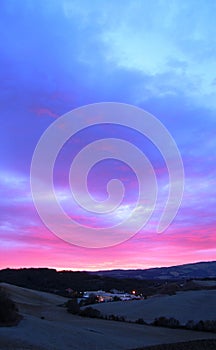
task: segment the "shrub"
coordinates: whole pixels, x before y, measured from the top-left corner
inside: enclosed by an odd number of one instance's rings
[[[195,326],[195,322],[192,320],[190,320],[186,323],[185,328],[188,329],[193,330]]]
[[[195,329],[197,329],[199,331],[204,331],[204,323],[202,320],[200,321],[195,325]]]
[[[124,316],[119,316],[119,321],[122,322],[126,322],[126,320]]]
[[[142,319],[144,318],[138,318],[135,322],[135,323],[140,324],[146,324],[146,322]]]
[[[85,317],[96,318],[100,318],[101,316],[101,315],[100,311],[94,308],[90,307],[86,307],[85,309],[81,310],[80,309],[79,315]]]
[[[0,289],[0,325],[12,325],[17,323],[20,318],[18,314],[18,310],[15,304],[8,296],[3,289]]]
[[[66,303],[67,311],[72,314],[79,314],[80,311],[80,307],[77,301],[77,299],[72,299],[70,300]]]
[[[115,316],[116,315],[110,314],[108,317],[109,320],[114,320]]]
[[[205,321],[201,320],[198,322],[197,323],[191,320],[186,323],[185,328],[187,329],[199,331],[212,332],[216,333],[216,320],[207,320]]]
[[[112,314],[108,316],[109,320],[117,321],[118,319],[117,318],[119,317],[113,314]]]
[[[215,332],[216,334],[216,320],[206,320],[204,323],[204,330],[206,331]]]
[[[112,314],[110,315],[109,315],[107,319],[110,320],[115,321],[126,322],[125,316],[120,316]]]
[[[169,318],[163,317],[158,317],[160,318],[156,318],[153,323],[154,326],[159,326],[163,327],[176,328],[180,327],[180,322],[174,318],[173,317]]]

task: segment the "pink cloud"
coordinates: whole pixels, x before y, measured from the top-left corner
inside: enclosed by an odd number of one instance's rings
[[[48,108],[36,108],[32,110],[34,111],[33,112],[38,116],[49,116],[53,118],[58,118],[59,116],[59,115],[55,113]]]
[[[0,268],[28,266],[44,266],[62,268],[98,270],[98,269],[127,268],[141,268],[181,264],[189,262],[215,260],[216,252],[216,222],[212,219],[213,207],[205,204],[211,199],[212,188],[201,189],[202,196],[199,201],[197,190],[194,205],[189,205],[189,199],[194,198],[190,191],[186,192],[185,199],[183,205],[171,226],[162,234],[156,234],[154,228],[157,223],[157,214],[146,228],[127,241],[114,247],[99,249],[87,249],[68,244],[57,237],[46,228],[41,221],[33,205],[29,192],[29,183],[18,176],[11,176],[7,175],[2,181],[1,206],[1,222]],[[99,222],[97,218],[88,216],[84,212],[72,209],[74,220],[96,227]],[[118,234],[114,226],[109,232],[113,235]],[[197,188],[196,180],[193,185]],[[109,219],[108,224],[114,221]]]
[[[58,238],[43,226],[38,224],[38,226],[25,226],[2,236],[2,243],[6,242],[10,242],[6,250],[3,243],[0,249],[0,268],[11,266],[17,267],[22,266],[44,266],[55,267],[59,269],[63,268],[80,269],[89,269],[94,270],[106,268],[140,268],[175,265],[189,262],[215,260],[215,255],[216,239],[215,235],[216,225],[210,225],[207,227],[194,228],[184,230],[171,228],[164,234],[157,234],[149,232],[145,232],[139,233],[129,240],[117,246],[100,249],[88,249],[74,246],[67,243]]]

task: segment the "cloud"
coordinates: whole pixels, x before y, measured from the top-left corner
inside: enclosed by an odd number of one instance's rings
[[[33,111],[37,114],[35,115],[42,116],[49,116],[53,118],[58,118],[58,114],[55,113],[48,108],[38,108]]]
[[[138,1],[124,8],[117,22],[112,21],[110,26],[104,26],[101,34],[101,38],[105,46],[105,56],[108,62],[112,62],[116,67],[127,70],[140,72],[143,76],[143,84],[141,85],[137,102],[152,96],[164,97],[164,95],[183,94],[196,105],[215,109],[215,76],[213,72],[216,70],[215,51],[215,44],[216,30],[214,24],[214,18],[215,4],[209,1],[207,6],[201,3],[199,7],[194,1],[184,4],[174,1],[163,3],[159,1],[148,3],[142,3]],[[145,90],[147,84],[148,95],[143,94],[141,90]]]
[[[19,2],[1,0],[0,5],[0,29],[2,37],[0,42],[1,80],[2,88],[0,92],[2,122],[1,147],[2,165],[0,180],[1,196],[1,266],[21,266],[42,265],[63,267],[86,268],[139,267],[175,264],[179,262],[214,259],[215,205],[215,106],[216,38],[215,15],[216,5],[213,1],[199,2],[192,0],[186,3],[171,1],[117,1],[96,0],[92,2],[85,0],[58,1],[44,0]],[[101,137],[122,137],[143,150],[156,169],[160,191],[155,213],[146,227],[130,240],[112,249],[90,250],[72,246],[60,240],[45,228],[39,218],[32,202],[29,183],[29,172],[32,154],[40,136],[55,118],[77,106],[100,101],[115,101],[139,105],[156,115],[171,132],[181,151],[185,167],[186,181],[185,193],[181,209],[169,229],[162,235],[155,235],[155,229],[166,199],[168,188],[167,169],[153,146],[131,131],[112,127],[98,128],[81,133],[68,142],[68,148],[57,161],[57,169],[54,173],[58,198],[66,211],[77,221],[94,227],[112,225],[127,217],[136,202],[137,181],[130,170],[121,163],[101,163],[89,173],[89,191],[98,201],[107,197],[106,184],[113,177],[119,178],[126,184],[125,200],[114,215],[96,216],[81,210],[72,200],[67,184],[69,163],[73,156],[88,143]],[[110,235],[118,234],[114,226],[110,231]],[[138,214],[135,220],[142,220],[142,215]],[[87,201],[85,194],[79,193]]]

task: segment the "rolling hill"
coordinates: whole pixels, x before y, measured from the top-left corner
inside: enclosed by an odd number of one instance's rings
[[[95,272],[93,273],[103,277],[124,278],[130,278],[143,280],[146,279],[156,279],[171,280],[181,279],[204,278],[216,278],[216,260],[211,262],[203,262],[188,264],[181,265],[177,266],[156,268],[146,269],[141,269],[133,270],[135,269],[127,270],[121,270],[121,269],[106,271],[108,270]]]

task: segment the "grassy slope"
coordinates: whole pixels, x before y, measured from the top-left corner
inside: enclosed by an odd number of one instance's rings
[[[216,340],[212,340],[214,339],[210,340],[200,340],[187,342],[183,342],[175,344],[168,344],[153,346],[140,348],[135,350],[215,350],[216,348]]]

